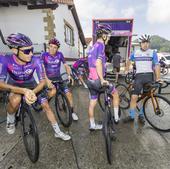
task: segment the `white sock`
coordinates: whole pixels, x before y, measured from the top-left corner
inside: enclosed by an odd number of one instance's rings
[[[56,124],[52,124],[53,130],[54,128],[55,133],[59,133],[60,131],[60,129],[57,122]]]
[[[14,123],[15,121],[15,113],[13,114],[9,114],[7,111],[7,123]]]
[[[118,107],[114,107],[114,118],[117,123],[119,120],[119,113],[118,115],[119,108]]]
[[[90,118],[90,124],[91,126],[95,126],[95,122],[94,118]]]

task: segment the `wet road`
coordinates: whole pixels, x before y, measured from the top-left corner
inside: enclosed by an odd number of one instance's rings
[[[88,117],[87,113],[88,103],[88,90],[81,87],[73,89],[74,101],[76,105],[75,109],[79,116],[79,121],[73,123],[69,130],[61,126],[62,130],[69,132],[72,137],[72,141],[65,142],[55,138],[53,131],[43,112],[34,114],[38,128],[40,140],[40,156],[38,161],[36,164],[32,164],[29,160],[25,151],[21,137],[20,129],[19,125],[15,135],[8,135],[5,130],[5,123],[0,124],[0,169],[152,169],[170,169],[170,133],[164,133],[156,131],[148,124],[141,126],[135,123],[129,124],[123,124],[121,121],[117,128],[117,140],[113,142],[113,163],[111,167],[107,162],[105,151],[105,146],[103,136],[101,131],[95,132],[89,132],[88,127]],[[101,111],[98,106],[95,111],[96,120],[101,120]],[[128,112],[122,112],[122,118]],[[165,90],[170,92],[170,87]],[[170,94],[165,96],[170,99]]]

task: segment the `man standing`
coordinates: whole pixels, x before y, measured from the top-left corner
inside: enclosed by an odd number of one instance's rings
[[[126,72],[127,71],[128,71],[131,64],[131,62],[135,62],[136,68],[136,73],[135,80],[133,86],[131,98],[129,116],[123,120],[125,121],[123,122],[130,122],[134,121],[135,115],[136,104],[138,97],[139,93],[140,95],[144,84],[153,82],[154,78],[154,73],[155,75],[155,80],[158,81],[160,80],[160,67],[157,54],[153,50],[149,49],[150,41],[150,36],[148,35],[143,35],[139,38],[140,48],[140,49],[131,54],[130,59],[127,64]],[[139,121],[144,124],[145,123],[143,111],[143,108],[140,109],[139,117]]]
[[[98,130],[102,129],[102,125],[96,124],[94,118],[94,109],[97,103],[97,100],[100,89],[101,88],[103,84],[105,84],[109,85],[109,90],[113,97],[114,113],[114,118],[116,123],[118,123],[119,119],[118,112],[119,102],[119,98],[118,93],[115,88],[114,86],[104,79],[106,68],[106,61],[105,50],[105,46],[108,42],[109,38],[109,33],[111,33],[111,29],[109,25],[99,25],[96,33],[97,35],[97,40],[89,52],[88,58],[89,72],[89,77],[87,83],[88,89],[89,87],[90,95],[89,113],[89,117],[90,125],[89,130]]]

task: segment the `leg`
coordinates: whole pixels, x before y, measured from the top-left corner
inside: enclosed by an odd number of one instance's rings
[[[77,115],[74,111],[73,106],[73,100],[72,93],[70,91],[66,93],[66,95],[69,101],[71,107],[72,115],[73,120],[77,121],[78,120],[78,116]]]
[[[43,102],[42,101],[41,105],[46,114],[46,115],[52,126],[55,132],[55,137],[60,138],[64,140],[70,140],[71,138],[70,136],[62,132],[61,131],[59,127],[55,116],[54,113],[49,105],[48,101],[47,100]]]
[[[55,87],[51,89],[48,91],[48,97],[51,98],[56,95],[56,88]]]
[[[15,114],[19,107],[21,100],[21,95],[12,93],[10,93],[9,97],[9,101],[7,105],[7,122],[6,129],[8,133],[9,134],[13,134],[15,131]]]

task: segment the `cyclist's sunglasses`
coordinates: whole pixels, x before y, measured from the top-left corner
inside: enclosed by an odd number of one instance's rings
[[[34,48],[29,48],[31,49],[26,49],[24,50],[18,49],[24,53],[24,54],[29,55],[31,51],[33,54]]]

